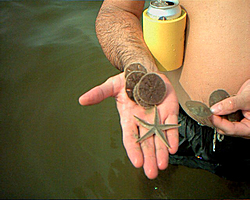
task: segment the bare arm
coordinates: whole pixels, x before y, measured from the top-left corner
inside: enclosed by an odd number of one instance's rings
[[[82,95],[79,99],[80,105],[91,105],[96,104],[109,97],[114,97],[116,100],[117,108],[119,113],[123,136],[123,143],[129,158],[135,167],[143,167],[148,179],[156,178],[158,174],[158,169],[163,170],[168,166],[169,153],[174,154],[178,148],[178,129],[172,129],[165,131],[171,148],[168,149],[164,143],[157,137],[151,137],[141,143],[137,143],[138,138],[143,136],[149,131],[140,125],[134,115],[151,123],[153,119],[154,112],[147,111],[142,107],[138,105],[128,97],[125,88],[126,82],[124,72],[117,75],[110,78],[105,82]],[[144,6],[144,1],[124,0],[105,0],[103,3],[96,21],[96,33],[104,53],[111,63],[120,70],[123,71],[124,67],[134,62],[138,62],[145,66],[148,72],[153,71],[158,72],[154,60],[143,39],[142,28],[139,20]],[[179,106],[176,94],[171,84],[165,75],[159,74],[166,85],[168,89],[168,95],[161,104],[157,106],[160,116],[161,123],[178,124],[178,116]]]
[[[121,71],[123,71],[124,67],[129,64],[134,62],[138,62],[145,66],[149,71],[157,71],[157,69],[154,60],[143,39],[142,28],[139,20],[143,10],[144,5],[144,1],[123,1],[105,0],[101,8],[96,21],[96,33],[100,44],[102,48],[104,53],[111,63],[117,68]]]

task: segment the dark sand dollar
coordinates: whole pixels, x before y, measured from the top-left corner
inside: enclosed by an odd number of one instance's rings
[[[231,96],[224,90],[220,89],[215,91],[210,95],[209,102],[210,107],[219,102]],[[243,115],[241,111],[239,110],[235,112],[227,115],[223,115],[220,117],[227,119],[232,122],[242,121],[241,120],[243,119]]]
[[[133,71],[139,71],[147,73],[147,71],[145,67],[139,63],[134,63],[132,64],[128,65],[130,66],[125,67],[125,71],[124,69],[125,73],[125,79],[128,75],[129,74]]]
[[[224,90],[220,89],[218,90],[214,90],[216,91],[212,92],[209,98],[209,105],[210,107],[222,100],[226,99],[227,98],[231,96]]]
[[[240,122],[244,117],[241,111],[239,110],[235,112],[228,115],[227,114],[227,119],[232,122]]]
[[[150,105],[156,105],[162,102],[164,99],[166,95],[166,91],[167,89],[165,83],[161,77],[158,74],[154,73],[148,73],[142,77],[138,84],[138,89],[137,87],[138,92],[137,92],[140,99]]]
[[[208,107],[203,103],[198,101],[188,101],[185,103],[189,111],[195,115],[202,118],[206,118],[211,116],[212,114],[212,113]]]
[[[133,92],[135,85],[139,82],[143,75],[145,75],[145,72],[139,71],[133,71],[129,73],[126,78],[126,84],[125,89],[127,94],[130,99],[134,101]]]
[[[146,109],[148,109],[152,107],[152,105],[150,105],[145,102],[139,97],[138,92],[138,84],[137,84],[134,89],[133,91],[133,95],[134,99],[138,105],[139,105],[145,108]]]

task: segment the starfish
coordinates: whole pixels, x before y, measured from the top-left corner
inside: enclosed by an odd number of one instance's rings
[[[160,124],[160,120],[157,108],[157,106],[155,106],[155,115],[154,124],[151,124],[141,119],[136,116],[133,116],[137,119],[141,125],[149,130],[145,135],[137,140],[137,142],[141,142],[155,134],[156,134],[167,147],[170,148],[170,146],[168,142],[165,133],[164,134],[163,130],[166,130],[174,128],[177,128],[182,125],[180,124]]]

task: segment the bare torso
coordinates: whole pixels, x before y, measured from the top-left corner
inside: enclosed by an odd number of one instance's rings
[[[250,5],[248,0],[222,0],[218,1],[212,0],[203,1],[193,0],[180,0],[181,5],[186,9],[188,14],[187,37],[184,62],[180,78],[181,85],[185,91],[192,100],[200,101],[206,104],[208,104],[209,95],[216,89],[223,89],[232,95],[237,93],[243,83],[250,78]],[[185,99],[180,99],[181,103],[185,102]],[[186,98],[181,95],[177,95],[181,98]]]
[[[206,1],[188,0],[182,0],[181,5],[187,10],[189,18],[189,26],[185,55],[185,59],[180,80],[181,85],[186,91],[192,100],[197,100],[208,104],[208,98],[211,92],[220,88],[224,89],[232,95],[237,93],[242,84],[250,77],[250,5],[248,0],[223,0],[219,1],[211,0]]]

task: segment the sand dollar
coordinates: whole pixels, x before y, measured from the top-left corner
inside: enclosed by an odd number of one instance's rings
[[[212,113],[208,107],[208,106],[201,102],[197,101],[187,101],[185,104],[190,112],[194,114],[194,115],[202,118],[206,118],[211,116],[212,114]]]
[[[224,90],[220,89],[218,90],[214,90],[216,91],[212,92],[209,98],[209,103],[210,107],[219,102],[231,96]],[[243,115],[241,111],[239,110],[233,113],[231,113],[227,115],[221,115],[221,117],[227,119],[232,122],[242,121],[241,120],[243,119]]]
[[[166,95],[166,91],[167,89],[165,83],[161,77],[158,74],[154,73],[148,73],[142,77],[138,84],[138,89],[137,87],[138,92],[137,92],[140,99],[144,102],[150,105],[156,105],[162,102],[164,99]]]
[[[138,84],[137,84],[134,89],[133,91],[133,95],[135,100],[137,104],[145,108],[146,109],[148,109],[152,107],[152,105],[150,105],[145,102],[139,97],[138,92]]]
[[[226,99],[227,98],[231,96],[224,90],[220,89],[218,90],[214,90],[216,91],[212,92],[209,98],[209,105],[210,107],[222,100]]]
[[[126,78],[126,84],[125,89],[127,94],[130,99],[134,101],[133,92],[135,85],[139,82],[143,75],[145,75],[145,72],[139,71],[133,71],[129,73]]]
[[[139,71],[147,73],[147,71],[145,67],[139,63],[133,63],[131,64],[126,67],[125,68],[124,72],[125,70],[125,79],[129,73],[130,74],[132,71]]]

